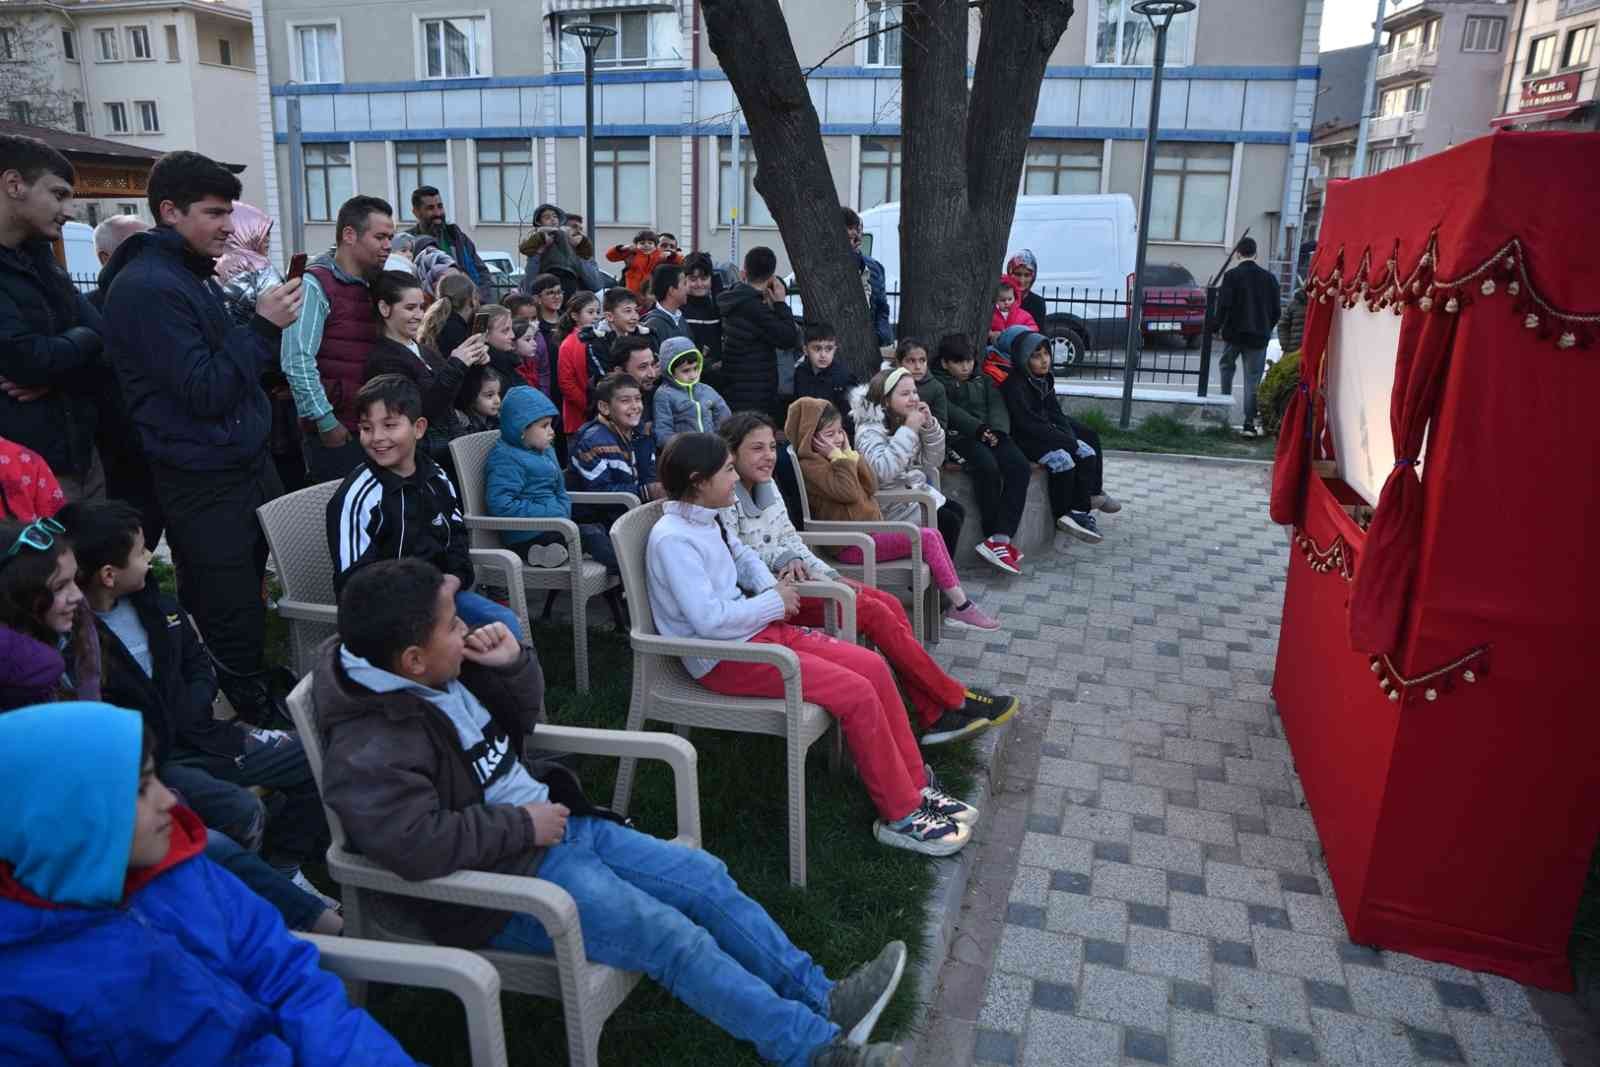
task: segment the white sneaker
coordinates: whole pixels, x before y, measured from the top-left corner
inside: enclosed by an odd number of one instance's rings
[[[527,552],[527,561],[532,566],[544,568],[554,568],[563,566],[569,561],[569,553],[565,543],[557,542],[545,545],[537,544],[531,545]]]
[[[945,856],[958,852],[970,839],[972,829],[934,811],[924,802],[900,823],[890,823],[880,819],[874,823],[874,835],[879,842],[889,846],[934,856]]]
[[[294,873],[290,880],[297,888],[321,901],[326,909],[342,913],[342,902],[322,892],[308,879],[300,868],[296,868]]]

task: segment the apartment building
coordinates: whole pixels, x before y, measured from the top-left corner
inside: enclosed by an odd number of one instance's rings
[[[1490,119],[1497,113],[1497,83],[1504,64],[1512,6],[1503,0],[1425,0],[1389,15],[1384,22],[1385,35],[1377,63],[1375,108],[1369,124],[1369,152],[1366,173],[1377,173],[1489,132]]]
[[[1303,232],[1305,239],[1314,240],[1319,230],[1327,183],[1332,179],[1347,178],[1352,174],[1357,133],[1371,57],[1370,44],[1323,52],[1318,57],[1319,75],[1310,146],[1310,161],[1306,185]]]
[[[331,214],[354,189],[386,196],[408,215],[410,190],[425,183],[444,189],[452,218],[473,230],[481,249],[514,250],[534,206],[547,199],[575,209],[585,202],[583,53],[561,27],[593,19],[619,31],[599,53],[596,92],[596,211],[601,243],[627,240],[642,226],[676,233],[685,245],[728,255],[733,209],[739,208],[742,246],[783,244],[752,182],[759,164],[745,140],[736,174],[730,134],[738,105],[709,48],[694,0],[541,0],[534,4],[487,0],[460,7],[434,0],[252,0],[272,107],[263,109],[262,138],[276,149],[267,178],[282,218],[289,210],[286,103],[297,98],[301,116],[307,248],[332,242]],[[1173,23],[1152,216],[1152,261],[1179,261],[1209,277],[1232,239],[1246,227],[1278,248],[1299,219],[1316,76],[1315,58],[1322,0],[1210,0]],[[1123,0],[1081,0],[1045,79],[1021,189],[1029,193],[1126,192],[1138,197],[1153,44],[1148,24]],[[827,59],[809,80],[840,199],[862,209],[899,197],[902,40],[895,29],[855,43]],[[801,65],[820,61],[855,36],[899,21],[894,0],[813,0],[785,5]]]
[[[1597,82],[1600,78],[1600,58],[1596,54],[1596,36],[1600,21],[1600,0],[1517,0],[1510,46],[1500,80],[1495,127],[1530,130],[1594,130],[1600,127],[1600,110],[1595,107]]]
[[[0,6],[0,62],[17,65],[6,78],[6,119],[55,127],[157,151],[196,149],[228,162],[244,164],[245,198],[261,204],[266,194],[257,121],[254,42],[248,9],[210,0],[10,0]],[[113,212],[149,214],[140,203],[114,202],[85,205],[90,214]]]

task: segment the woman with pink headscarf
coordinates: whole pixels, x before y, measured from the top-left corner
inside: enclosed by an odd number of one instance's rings
[[[1022,310],[1028,313],[1036,323],[1043,323],[1047,315],[1045,300],[1031,289],[1038,278],[1038,267],[1035,255],[1029,249],[1023,249],[1011,256],[1006,263],[1006,275],[1017,281],[1018,302]]]

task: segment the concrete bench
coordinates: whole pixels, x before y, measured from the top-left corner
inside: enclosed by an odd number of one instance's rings
[[[1049,503],[1046,470],[1035,464],[1032,469],[1023,516],[1014,540],[1018,550],[1026,554],[1045,551],[1052,546],[1057,532]],[[963,467],[948,464],[941,469],[941,490],[946,497],[959,503],[966,512],[955,561],[959,567],[972,562],[974,548],[983,540],[977,497],[970,474]]]

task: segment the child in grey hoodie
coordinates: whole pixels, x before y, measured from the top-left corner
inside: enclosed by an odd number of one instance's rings
[[[654,399],[654,435],[659,450],[676,434],[687,431],[713,433],[731,414],[728,405],[716,390],[700,381],[703,362],[702,354],[688,338],[672,337],[663,341],[659,355],[664,373]]]

